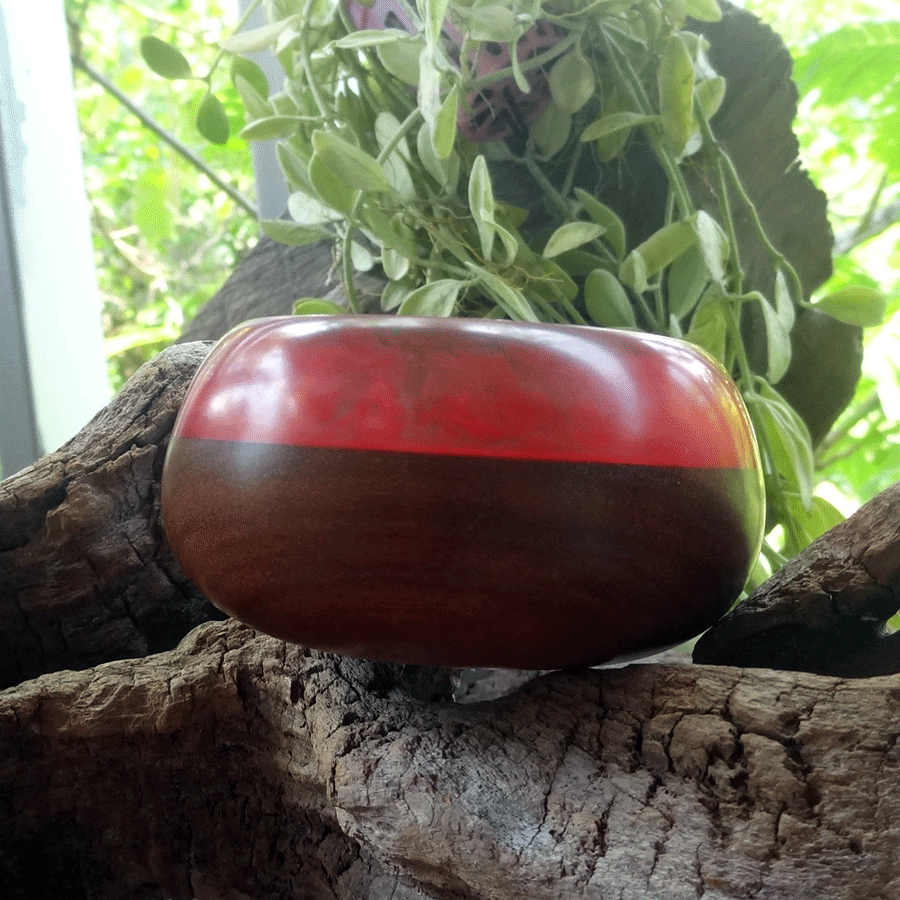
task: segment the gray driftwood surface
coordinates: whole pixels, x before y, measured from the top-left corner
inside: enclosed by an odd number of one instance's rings
[[[186,584],[166,546],[158,519],[157,478],[175,408],[209,344],[174,346],[140,370],[119,397],[67,446],[0,485],[3,651],[7,683],[26,679],[0,693],[0,878],[6,898],[171,898],[175,900],[519,900],[523,898],[645,898],[890,900],[900,892],[900,749],[900,675],[854,679],[735,667],[645,665],[544,675],[507,696],[470,705],[452,702],[446,672],[406,671],[289,646],[230,621],[199,624],[213,610]],[[869,506],[881,513],[849,521],[838,543],[844,568],[879,566],[878,615],[899,604],[900,549],[894,488]],[[827,535],[772,587],[776,602],[801,609],[800,595],[832,549]],[[814,632],[824,610],[813,602],[793,623]],[[846,615],[871,616],[871,607],[860,601]],[[729,631],[727,644],[740,646],[740,626]]]
[[[171,653],[40,678],[0,695],[0,789],[4,798],[2,864],[6,897],[307,898],[551,900],[588,898],[889,900],[900,892],[900,795],[897,791],[900,677],[851,682],[810,675],[725,668],[645,666],[544,676],[507,698],[473,706],[419,702],[390,686],[376,666],[283,645],[230,622],[202,626]]]

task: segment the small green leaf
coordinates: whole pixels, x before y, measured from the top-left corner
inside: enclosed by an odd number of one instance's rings
[[[586,126],[580,137],[580,141],[594,141],[624,130],[629,131],[636,126],[659,121],[659,116],[625,111],[616,112],[603,116]]]
[[[694,231],[689,223],[678,221],[663,227],[648,238],[632,251],[624,261],[620,271],[620,280],[640,294],[648,289],[650,279],[657,275],[678,256],[694,243]]]
[[[581,188],[575,188],[575,194],[582,208],[591,219],[605,229],[604,238],[616,253],[620,260],[625,256],[626,238],[624,224],[617,214],[610,208],[599,201]]]
[[[711,119],[720,108],[725,96],[727,86],[724,77],[716,76],[698,82],[695,87],[695,100],[700,109],[707,120]]]
[[[861,327],[873,327],[881,324],[884,320],[887,308],[887,299],[879,290],[864,286],[848,286],[821,298],[812,307],[844,323]]]
[[[239,132],[241,138],[248,141],[264,141],[288,137],[296,132],[300,118],[296,116],[277,115],[252,121]]]
[[[355,271],[363,272],[367,272],[374,268],[376,261],[371,252],[365,247],[357,241],[352,241],[350,247],[350,252],[351,262]]]
[[[473,214],[482,219],[493,222],[495,209],[495,204],[491,181],[486,161],[483,155],[479,155],[472,164],[468,188],[468,200],[470,208]]]
[[[517,21],[515,13],[509,7],[498,4],[485,4],[467,8],[459,3],[455,3],[455,11],[465,27],[460,29],[473,42],[494,42],[505,44],[516,40],[524,30]]]
[[[446,161],[439,159],[434,150],[430,129],[427,123],[423,123],[417,133],[416,140],[416,148],[419,159],[425,169],[440,187],[446,186],[448,177],[448,167]]]
[[[792,551],[798,553],[815,540],[845,520],[844,516],[836,507],[823,497],[813,495],[809,510],[804,507],[799,497],[787,497],[787,503],[792,529],[802,532],[797,536],[802,539],[798,541]]]
[[[385,248],[393,249],[407,258],[414,257],[415,249],[411,235],[404,230],[402,232],[397,229],[392,221],[376,203],[364,201],[359,210],[360,219],[375,241]]]
[[[397,315],[440,317],[448,317],[453,314],[457,298],[464,283],[454,279],[443,279],[427,283],[408,294],[397,310]]]
[[[780,267],[776,272],[774,290],[775,308],[779,318],[788,332],[792,329],[795,321],[795,308],[791,298],[784,273]]]
[[[440,160],[447,159],[452,151],[456,137],[458,105],[459,101],[459,85],[454,85],[441,105],[434,122],[432,133],[432,146],[436,156]]]
[[[435,66],[431,51],[426,46],[421,53],[419,63],[419,81],[417,95],[419,108],[424,120],[428,125],[434,135],[436,127],[436,122],[441,108],[442,72]]]
[[[300,298],[293,304],[293,314],[298,316],[313,315],[347,315],[347,310],[342,308],[336,304],[320,298]]]
[[[724,362],[725,354],[727,327],[727,322],[721,299],[711,300],[700,305],[693,314],[689,329],[685,336],[685,340],[702,348],[720,362]]]
[[[234,83],[245,109],[247,117],[251,120],[268,118],[274,114],[274,108],[267,98],[257,91],[256,86],[246,79],[240,73],[234,76]]]
[[[323,300],[319,297],[302,297],[294,302],[294,316],[347,316],[347,310],[342,308],[329,300]]]
[[[292,219],[299,225],[316,225],[320,226],[337,221],[341,215],[319,202],[315,197],[311,197],[304,191],[296,191],[288,197],[288,211]]]
[[[410,269],[410,261],[404,254],[390,247],[385,247],[382,253],[382,267],[386,276],[393,281],[398,281],[403,279],[408,273]]]
[[[674,33],[666,40],[661,57],[657,76],[661,118],[666,145],[676,157],[681,156],[694,129],[692,111],[693,86],[695,74],[693,61],[683,38],[678,33]]]
[[[665,15],[672,27],[676,28],[680,28],[683,24],[687,16],[686,0],[660,0]]]
[[[407,37],[405,39],[376,46],[376,52],[380,62],[386,71],[405,84],[415,87],[419,84],[420,58],[424,45],[422,37]]]
[[[333,233],[322,227],[304,225],[289,221],[280,220],[260,220],[259,224],[264,233],[274,240],[286,245],[301,246],[316,242],[325,238],[334,237]]]
[[[391,312],[399,308],[405,299],[414,289],[409,283],[400,281],[389,281],[383,289],[380,301],[380,307],[383,312]]]
[[[399,196],[406,200],[416,199],[416,192],[407,163],[411,157],[405,137],[398,137],[401,128],[400,123],[394,115],[383,110],[377,116],[375,122],[375,131],[378,148],[382,153],[393,143],[393,148],[382,165],[389,182]]]
[[[744,299],[757,299],[763,314],[766,332],[767,362],[766,379],[773,384],[778,383],[787,371],[791,358],[791,344],[789,332],[775,310],[770,304],[765,297],[757,292],[753,292]]]
[[[573,221],[560,226],[549,238],[543,252],[544,258],[553,258],[567,251],[583,245],[598,238],[604,231],[604,227],[594,222]]]
[[[575,113],[583,107],[594,94],[596,85],[593,67],[577,47],[555,62],[547,77],[553,102],[561,109],[571,114]]]
[[[257,52],[268,49],[270,45],[274,44],[285,29],[300,21],[301,16],[297,14],[258,28],[238,33],[221,41],[220,45],[222,49],[235,54],[243,54]]]
[[[579,294],[578,286],[572,278],[568,270],[561,267],[557,260],[550,260],[533,254],[529,249],[523,249],[519,261],[521,266],[531,272],[535,279],[531,286],[535,294],[544,298],[553,305],[557,304],[561,298],[572,302]],[[568,258],[564,255],[561,259]]]
[[[585,280],[584,292],[586,309],[594,323],[602,327],[635,327],[636,321],[633,308],[623,287],[611,272],[598,268],[591,272]]]
[[[504,257],[497,261],[502,265],[511,265],[515,259],[519,251],[519,242],[514,234],[504,227],[496,223],[491,226],[497,238],[499,237],[504,250]]]
[[[221,101],[213,94],[207,92],[200,104],[196,119],[196,126],[200,134],[207,140],[216,145],[223,145],[227,143],[230,135],[230,126],[227,114]]]
[[[359,49],[395,43],[409,37],[406,31],[394,28],[387,29],[369,29],[352,32],[331,42],[329,47],[343,49]]]
[[[725,265],[730,253],[730,247],[728,237],[722,228],[710,215],[703,211],[699,211],[690,218],[689,223],[695,234],[698,247],[705,265],[710,276],[716,283],[723,284],[725,276]]]
[[[540,320],[524,296],[518,289],[514,288],[501,278],[488,270],[469,265],[477,276],[485,292],[504,312],[511,319],[516,321],[539,322]]]
[[[426,40],[432,47],[440,43],[442,30],[448,7],[448,0],[424,0],[424,4],[420,4],[420,10],[424,5],[424,20]]]
[[[694,309],[710,283],[709,271],[697,246],[692,246],[672,262],[667,271],[666,279],[669,311],[679,319],[685,317]]]
[[[746,395],[747,407],[760,441],[761,450],[769,454],[771,462],[783,480],[786,491],[798,494],[805,509],[810,509],[815,476],[813,454],[808,430],[796,411],[775,390],[771,385],[761,381],[756,392]]]
[[[509,56],[510,64],[512,69],[514,82],[520,91],[524,94],[528,94],[531,90],[531,85],[522,69],[521,62],[518,51],[511,48]]]
[[[572,129],[572,115],[551,102],[544,109],[532,125],[530,134],[532,139],[543,154],[548,157],[552,157],[566,145]]]
[[[231,68],[231,79],[240,92],[236,80],[240,78],[253,89],[257,96],[264,100],[268,98],[270,90],[268,79],[261,67],[252,60],[237,55],[232,59]]]
[[[146,36],[140,40],[140,51],[144,60],[152,71],[169,80],[187,79],[193,77],[190,64],[184,55],[172,45],[154,36]]]
[[[276,147],[276,155],[281,169],[290,185],[301,189],[305,194],[310,195],[314,193],[308,172],[308,163],[297,154],[289,142],[282,141]]]
[[[472,164],[468,187],[468,200],[470,209],[478,231],[483,257],[487,262],[491,259],[496,230],[494,220],[495,204],[489,172],[484,156],[479,155]]]
[[[301,111],[294,99],[285,92],[278,92],[270,96],[269,101],[271,104],[275,115],[288,116],[294,116],[304,120],[308,117],[301,116]]]
[[[603,255],[587,251],[583,249],[576,249],[560,255],[556,260],[570,276],[583,278],[596,268],[604,268],[608,260]]]
[[[699,21],[717,22],[721,20],[722,16],[721,8],[716,0],[685,0],[685,11],[687,15]]]
[[[308,174],[311,185],[322,202],[345,216],[350,215],[354,207],[357,192],[334,173],[317,152],[314,152],[308,166]]]
[[[312,136],[312,143],[315,153],[326,167],[349,188],[366,191],[384,192],[390,190],[390,185],[383,169],[373,157],[336,134],[322,130],[316,130]]]

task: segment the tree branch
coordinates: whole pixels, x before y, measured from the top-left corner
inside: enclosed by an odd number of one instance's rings
[[[258,215],[257,211],[250,201],[236,188],[225,180],[207,165],[205,161],[175,137],[172,133],[165,129],[134,102],[111,81],[78,54],[71,54],[72,64],[86,74],[119,102],[122,106],[139,119],[142,124],[211,181],[217,187],[223,191],[239,206],[255,219]]]
[[[876,210],[862,222],[837,234],[835,239],[834,250],[835,255],[839,256],[847,254],[857,247],[878,236],[900,221],[900,198],[880,207]]]
[[[900,481],[807,547],[704,635],[694,648],[695,663],[781,668],[852,677],[883,675],[900,671],[900,634],[883,635],[885,623],[900,607]]]

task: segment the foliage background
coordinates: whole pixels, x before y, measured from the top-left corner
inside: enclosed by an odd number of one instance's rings
[[[829,196],[831,220],[836,234],[835,277],[823,292],[848,282],[878,286],[888,298],[888,315],[883,326],[867,330],[863,378],[854,401],[819,451],[817,465],[826,484],[819,488],[846,513],[900,478],[900,227],[900,26],[900,2],[813,0],[788,6],[771,0],[748,0],[742,5],[753,11],[783,36],[795,58],[795,78],[802,99],[795,127],[801,144],[804,165]]]
[[[865,374],[854,402],[819,451],[820,491],[845,514],[900,477],[900,325],[900,125],[900,2],[847,2],[815,0],[789,5],[773,0],[747,0],[743,3],[782,35],[794,54],[801,105],[796,125],[806,167],[831,198],[831,217],[837,239],[836,275],[823,293],[843,283],[878,285],[889,298],[886,324],[866,332]],[[83,132],[86,175],[112,382],[118,388],[139,364],[159,351],[218,287],[259,232],[250,214],[144,126],[91,78],[76,67],[76,99]],[[200,73],[213,61],[209,47],[238,21],[237,0],[159,0],[154,4],[116,0],[66,0],[74,54],[95,68],[253,202],[249,147],[235,136],[222,146],[211,145],[198,136],[193,122],[206,87],[201,83],[167,82],[152,74],[139,57],[140,37],[154,35],[177,45]],[[243,124],[243,109],[224,71],[213,76],[215,93],[224,104],[234,136]]]
[[[247,144],[234,136],[223,146],[213,146],[200,137],[193,124],[205,85],[167,82],[150,72],[137,49],[142,36],[152,34],[175,43],[203,69],[212,61],[209,49],[238,18],[237,0],[157,0],[148,3],[113,0],[65,0],[75,67],[75,95],[83,139],[84,164],[111,382],[116,390],[144,360],[151,358],[180,333],[181,327],[221,284],[259,232],[251,215],[145,126],[77,65],[80,59],[98,71],[253,203],[253,176]],[[215,84],[235,134],[243,124],[243,108],[228,78],[221,74]]]

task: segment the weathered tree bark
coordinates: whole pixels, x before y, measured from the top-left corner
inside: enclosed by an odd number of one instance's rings
[[[421,703],[392,688],[379,666],[286,646],[231,622],[200,626],[175,652],[37,679],[0,695],[0,869],[6,897],[189,898],[353,898],[418,900],[608,898],[727,898],[887,900],[900,892],[900,795],[896,792],[900,677],[851,682],[801,674],[721,668],[645,666],[544,676],[509,697],[473,706]]]
[[[64,447],[0,483],[0,688],[63,668],[82,668],[108,660],[170,649],[192,626],[220,615],[183,577],[162,535],[158,512],[158,487],[167,440],[189,380],[208,351],[208,345],[194,344],[169,350],[140,369],[113,401]]]
[[[694,661],[707,664],[770,667],[852,677],[900,673],[900,632],[885,634],[885,622],[900,609],[900,483],[893,485],[844,522],[829,531],[790,562],[707,633],[694,648]]]

